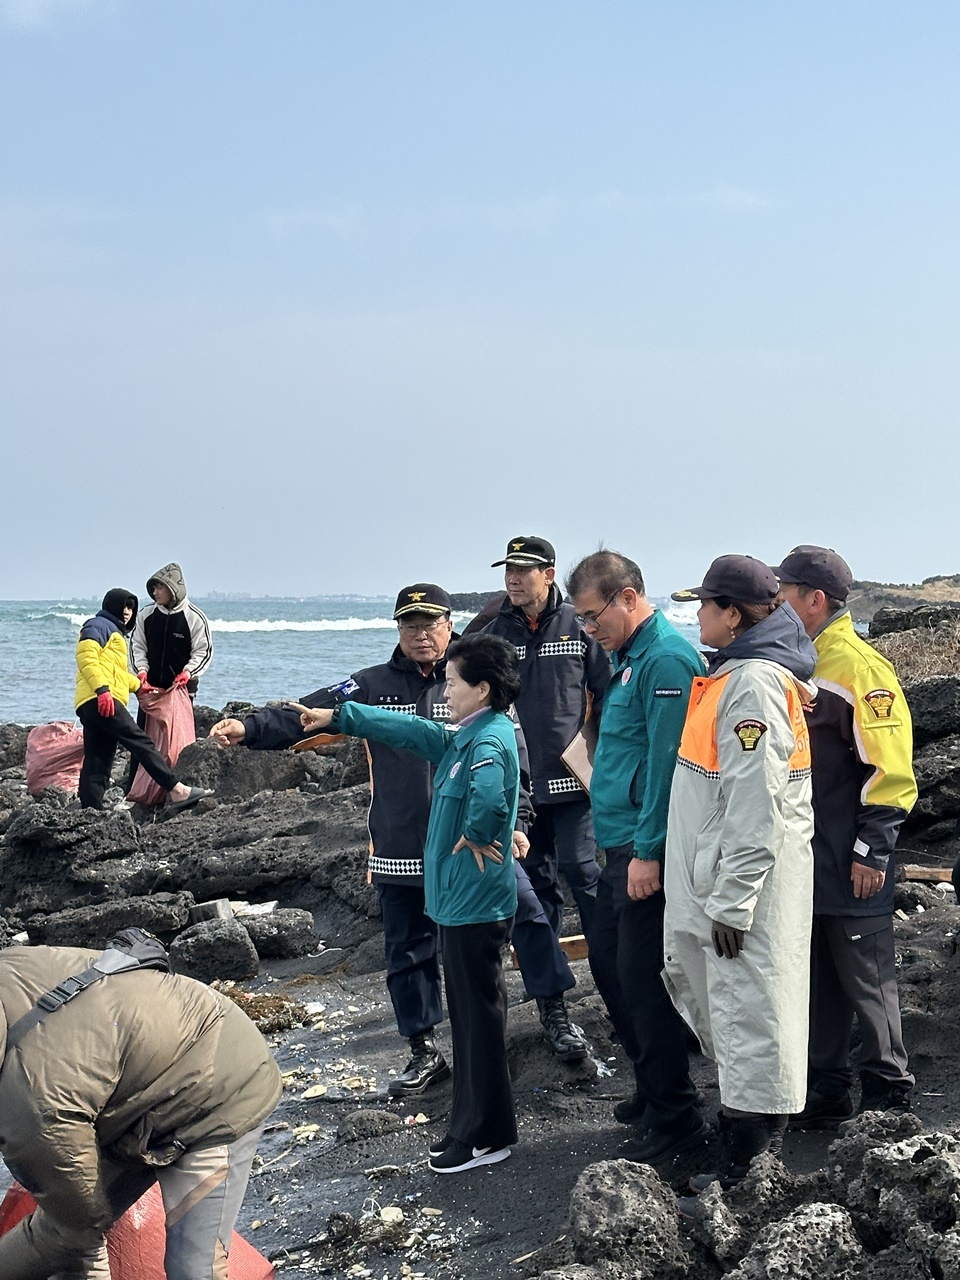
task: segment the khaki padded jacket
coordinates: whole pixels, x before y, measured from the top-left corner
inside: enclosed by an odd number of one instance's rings
[[[0,951],[0,1152],[47,1213],[68,1226],[106,1229],[111,1219],[100,1175],[100,1152],[121,1163],[160,1165],[172,1163],[183,1151],[231,1143],[260,1123],[273,1109],[283,1089],[279,1070],[262,1035],[239,1007],[198,981],[150,969],[109,975],[51,1013],[8,1052],[4,1052],[8,1027],[30,1010],[43,993],[90,966],[100,953],[73,948],[17,947]]]

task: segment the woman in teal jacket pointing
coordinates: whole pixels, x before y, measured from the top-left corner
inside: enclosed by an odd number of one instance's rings
[[[331,710],[297,707],[305,731],[331,730],[410,750],[436,764],[433,797],[424,851],[424,883],[427,914],[440,926],[444,976],[454,1054],[453,1100],[447,1136],[430,1148],[430,1167],[436,1173],[455,1173],[506,1159],[517,1136],[506,1051],[506,992],[499,953],[509,941],[517,900],[511,853],[519,790],[519,766],[514,723],[506,713],[520,689],[516,650],[502,639],[481,633],[456,641],[447,651],[446,690],[451,722],[448,726],[383,708],[348,701]]]

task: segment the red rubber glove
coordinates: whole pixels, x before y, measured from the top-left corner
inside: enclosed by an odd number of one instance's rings
[[[183,671],[175,677],[172,688],[184,688],[187,684],[190,678],[188,671]]]
[[[108,690],[97,694],[97,701],[98,713],[102,716],[108,718],[112,717],[115,712],[115,703],[112,695]]]
[[[146,671],[139,671],[137,674],[141,689],[148,689],[151,687],[148,683],[148,675]]]

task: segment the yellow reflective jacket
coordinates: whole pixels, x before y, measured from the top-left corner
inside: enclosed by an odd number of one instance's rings
[[[856,633],[848,610],[832,618],[814,639],[818,659],[813,678],[819,693],[808,714],[813,760],[815,888],[814,911],[820,914],[846,916],[875,916],[891,913],[893,904],[893,877],[888,866],[901,824],[918,799],[912,761],[913,739],[911,713],[891,663]],[[868,899],[854,899],[850,874],[854,857],[873,868],[888,872],[883,889]]]

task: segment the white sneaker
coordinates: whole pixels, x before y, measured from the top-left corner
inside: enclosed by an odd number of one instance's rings
[[[479,1166],[496,1163],[506,1159],[512,1154],[509,1147],[494,1149],[488,1147],[478,1148],[454,1141],[444,1151],[430,1159],[429,1168],[436,1173],[449,1174],[462,1172]]]

